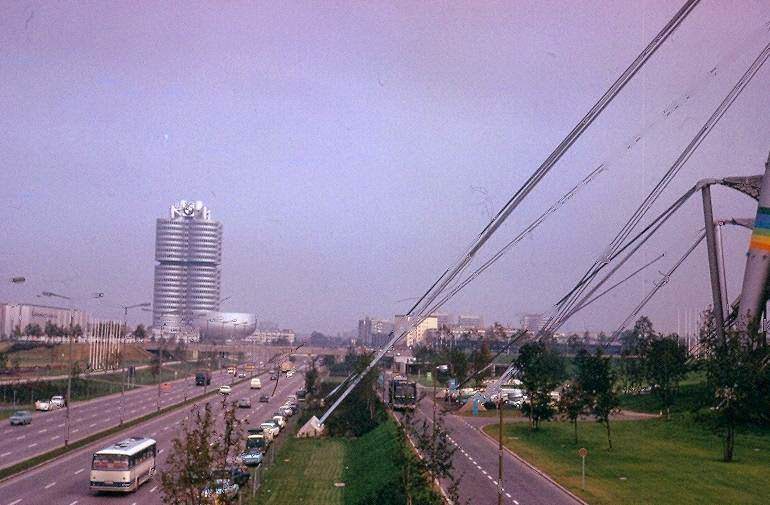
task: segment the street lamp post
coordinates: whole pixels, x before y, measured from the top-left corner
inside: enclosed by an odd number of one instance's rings
[[[70,307],[68,308],[69,314],[69,328],[67,333],[69,342],[68,347],[68,375],[65,408],[65,426],[64,447],[68,446],[69,440],[71,419],[70,414],[71,393],[73,365],[72,358],[72,339],[74,331],[73,318],[73,310],[69,302]],[[69,301],[72,299],[66,296],[60,295],[52,292],[44,291],[41,296],[61,298]]]
[[[152,306],[149,302],[131,305],[123,305],[124,315],[122,338],[121,348],[118,353],[119,364],[118,364],[121,369],[121,397],[120,420],[120,425],[122,425],[124,421],[125,401],[126,372],[123,351],[125,344],[125,338],[127,334],[127,317],[129,309]]]

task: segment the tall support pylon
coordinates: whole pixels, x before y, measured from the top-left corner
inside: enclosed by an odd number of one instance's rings
[[[761,185],[756,216],[747,255],[746,266],[742,286],[737,325],[739,330],[744,330],[760,316],[763,307],[767,299],[767,292],[768,274],[770,274],[770,154],[765,166],[765,172]]]

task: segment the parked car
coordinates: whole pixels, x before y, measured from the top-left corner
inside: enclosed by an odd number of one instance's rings
[[[268,395],[261,395],[259,399],[259,402],[264,403],[268,403],[270,398],[269,397]]]
[[[297,391],[296,394],[298,400],[301,401],[305,400],[306,394],[307,394],[306,390],[302,389],[301,389]]]
[[[250,398],[240,398],[238,402],[238,407],[241,408],[251,408],[251,402]]]
[[[239,371],[237,376],[239,377],[237,378],[246,378],[246,373],[243,371]]]
[[[28,411],[16,411],[10,418],[10,425],[26,425],[31,424],[32,420],[32,414]]]
[[[278,413],[274,413],[272,419],[279,427],[279,429],[283,429],[286,425],[286,421],[284,417]]]
[[[257,466],[261,464],[263,459],[263,455],[262,451],[257,448],[248,448],[248,446],[240,456],[240,459],[243,464],[247,466]]]
[[[262,386],[260,378],[252,378],[250,382],[250,389],[261,389]]]
[[[208,498],[212,497],[223,498],[226,500],[231,500],[237,497],[240,489],[240,487],[234,480],[230,471],[224,470],[215,471],[212,477],[214,478],[213,487],[207,487],[201,493],[204,498]]]
[[[66,402],[64,397],[62,396],[52,396],[50,403],[58,408],[62,408],[66,406]]]
[[[232,388],[228,385],[224,385],[219,387],[219,393],[223,395],[227,395],[231,394],[232,390]]]
[[[262,423],[261,425],[263,428],[265,434],[270,433],[273,439],[280,433],[280,428],[278,424],[273,420],[269,420]]]
[[[285,405],[281,407],[280,407],[278,412],[283,416],[286,417],[290,417],[294,414],[294,410],[290,407]]]

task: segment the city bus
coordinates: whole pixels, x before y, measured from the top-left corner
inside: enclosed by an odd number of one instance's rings
[[[390,405],[393,410],[414,410],[417,397],[417,390],[415,382],[406,380],[405,378],[397,377],[390,381],[389,391],[390,395]]]
[[[142,437],[132,437],[116,443],[93,454],[90,476],[90,490],[97,491],[128,492],[135,491],[140,485],[149,480],[154,476],[156,468],[157,445],[154,439]]]

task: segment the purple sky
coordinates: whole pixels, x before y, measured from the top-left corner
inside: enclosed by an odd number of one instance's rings
[[[287,7],[271,2],[32,2],[4,2],[0,25],[0,191],[3,208],[0,275],[27,275],[26,286],[0,285],[0,299],[33,301],[42,289],[82,297],[99,290],[106,293],[102,303],[85,305],[102,317],[120,316],[110,305],[151,301],[155,220],[177,199],[201,199],[224,224],[223,296],[232,296],[223,309],[250,312],[300,331],[350,329],[363,314],[388,317],[409,307],[402,299],[419,295],[458,254],[601,94],[681,5],[682,1],[611,2],[297,2]],[[516,322],[522,312],[545,311],[577,280],[767,42],[770,2],[705,0],[500,231],[494,245],[508,239],[601,161],[612,168],[455,300],[447,311],[482,314],[487,321]],[[700,178],[760,173],[770,147],[770,69],[764,67],[660,200],[666,206]],[[709,301],[705,250],[700,248],[646,311],[659,326],[674,331],[684,311],[701,310]],[[613,329],[658,276],[655,268],[567,325],[573,329]],[[685,250],[702,225],[699,199],[692,199],[638,261],[666,251],[665,269]],[[730,296],[739,291],[748,232],[727,231]],[[716,188],[717,216],[754,216],[755,203],[742,196]],[[660,120],[662,109],[685,92],[692,98],[668,120]],[[628,153],[623,145],[644,129],[641,140]]]

